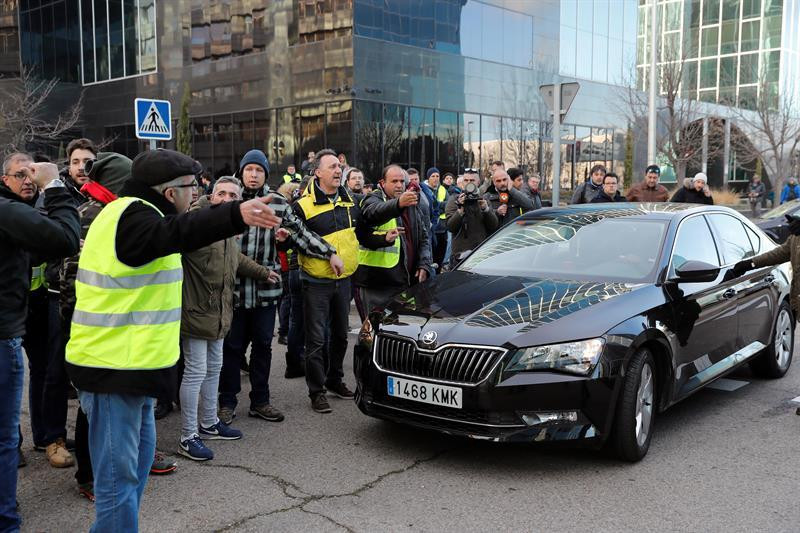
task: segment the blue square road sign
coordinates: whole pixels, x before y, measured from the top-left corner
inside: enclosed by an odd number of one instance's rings
[[[135,114],[136,138],[147,140],[170,140],[172,136],[171,106],[169,101],[138,98],[135,98]]]

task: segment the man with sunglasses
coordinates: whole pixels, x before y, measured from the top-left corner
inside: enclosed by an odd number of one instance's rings
[[[81,253],[75,282],[76,298],[66,353],[68,374],[79,391],[80,402],[89,422],[89,447],[94,476],[96,521],[93,531],[137,531],[138,511],[155,452],[154,402],[171,377],[170,369],[178,361],[181,312],[182,278],[181,255],[243,232],[250,226],[271,228],[281,223],[265,197],[243,202],[230,202],[187,213],[201,168],[198,163],[188,156],[169,150],[154,150],[139,154],[131,165],[131,179],[123,186],[121,197],[105,206],[89,228]]]
[[[24,373],[22,339],[26,332],[27,309],[31,285],[31,266],[50,258],[57,258],[75,254],[79,246],[79,228],[78,215],[69,194],[58,176],[57,167],[50,163],[34,163],[28,154],[14,153],[5,158],[0,193],[0,275],[4,281],[0,294],[0,410],[4,414],[0,419],[0,531],[18,531],[21,524],[16,505],[16,489],[19,436],[18,429],[22,396]],[[42,188],[44,212],[33,208],[31,204],[38,188]]]

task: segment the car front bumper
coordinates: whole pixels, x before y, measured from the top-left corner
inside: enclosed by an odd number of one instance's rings
[[[388,395],[387,378],[399,374],[378,369],[366,345],[360,344],[355,347],[355,366],[357,382],[356,402],[361,411],[370,416],[453,435],[498,442],[534,442],[579,441],[588,446],[601,446],[610,430],[614,405],[615,380],[611,378],[589,378],[553,372],[523,372],[504,377],[501,364],[484,380],[474,385],[459,385],[462,392],[462,408],[438,406]],[[407,379],[428,383],[442,383],[436,380],[407,375]],[[562,415],[560,420],[547,420],[555,414]],[[451,387],[457,385],[444,383]]]

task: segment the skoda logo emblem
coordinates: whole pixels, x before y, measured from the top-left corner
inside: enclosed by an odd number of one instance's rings
[[[427,346],[432,346],[435,344],[437,337],[437,333],[434,331],[427,331],[421,338],[423,344]]]

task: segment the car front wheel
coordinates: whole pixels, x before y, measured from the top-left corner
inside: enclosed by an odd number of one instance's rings
[[[794,330],[794,320],[788,303],[784,301],[780,305],[772,333],[771,342],[751,363],[751,368],[756,375],[766,378],[780,378],[787,372],[791,364],[793,352]]]
[[[617,456],[626,461],[635,462],[641,460],[646,454],[649,448],[656,409],[656,380],[654,358],[648,349],[642,349],[633,356],[628,367],[617,407],[614,431],[611,437]]]

